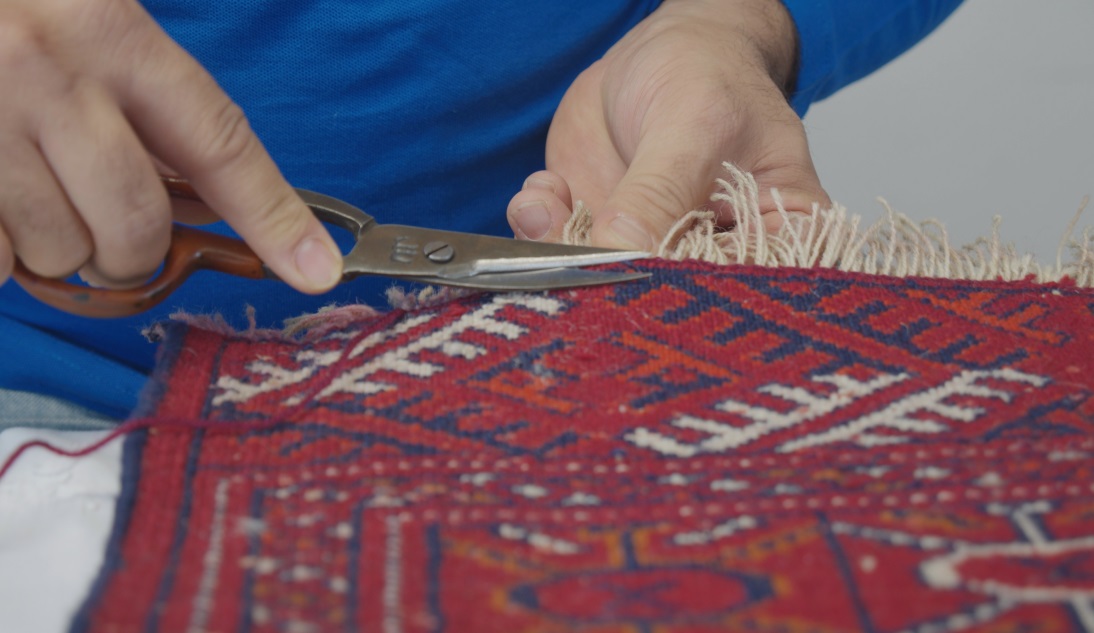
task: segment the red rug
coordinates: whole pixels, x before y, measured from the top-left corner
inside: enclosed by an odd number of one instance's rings
[[[645,262],[653,277],[645,282],[536,295],[474,295],[429,308],[391,313],[299,340],[223,334],[181,323],[167,324],[148,415],[160,421],[196,420],[201,426],[153,428],[130,437],[126,492],[104,574],[74,625],[78,631],[271,631],[695,633],[715,631],[1094,631],[1094,292],[1066,284],[994,283],[876,277],[831,272]]]

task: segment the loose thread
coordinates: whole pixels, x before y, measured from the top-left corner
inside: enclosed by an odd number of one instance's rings
[[[20,445],[8,458],[0,468],[0,481],[23,453],[32,448],[41,447],[55,454],[68,457],[79,457],[87,455],[96,451],[122,434],[128,432],[133,429],[125,429],[126,424],[122,424],[104,438],[87,447],[73,451],[66,450],[42,440],[33,440]]]
[[[74,458],[90,455],[117,438],[140,430],[151,429],[169,429],[204,430],[216,434],[238,434],[251,431],[265,430],[289,423],[321,394],[353,360],[352,352],[362,340],[372,332],[373,328],[366,328],[346,343],[337,359],[320,372],[321,379],[306,394],[300,401],[290,406],[281,414],[265,420],[237,422],[188,418],[138,418],[124,422],[102,438],[87,446],[76,450],[65,449],[43,440],[31,440],[20,445],[0,466],[0,482],[13,466],[21,455],[32,448],[42,448],[56,455]],[[391,321],[397,320],[403,316],[404,311],[393,311],[376,325],[381,328],[389,327]]]

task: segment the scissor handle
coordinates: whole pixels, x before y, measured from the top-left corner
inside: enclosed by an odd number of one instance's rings
[[[134,315],[147,310],[160,303],[197,269],[212,269],[238,276],[256,279],[264,279],[270,276],[262,261],[243,241],[182,225],[176,224],[172,227],[171,242],[160,274],[142,286],[129,289],[104,289],[74,284],[63,280],[43,277],[30,271],[16,258],[13,277],[27,292],[39,300],[56,308],[78,315],[101,318],[114,318]],[[200,200],[189,183],[180,179],[162,177],[163,183],[172,197]]]

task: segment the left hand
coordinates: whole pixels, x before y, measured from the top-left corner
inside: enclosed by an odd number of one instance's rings
[[[556,111],[547,139],[546,170],[533,173],[508,205],[508,218],[517,238],[557,241],[577,199],[583,200],[593,213],[592,243],[599,246],[652,251],[676,220],[690,210],[705,207],[715,211],[722,226],[732,222],[732,209],[714,206],[709,200],[725,160],[754,175],[761,189],[760,206],[769,230],[780,223],[770,190],[777,187],[787,210],[811,214],[813,203],[830,204],[812,163],[802,123],[788,103],[784,91],[793,71],[796,31],[790,16],[778,0],[665,0],[663,5],[630,32],[574,81]]]

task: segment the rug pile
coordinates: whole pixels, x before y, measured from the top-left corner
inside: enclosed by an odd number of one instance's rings
[[[543,294],[479,294],[358,319],[291,337],[258,332],[234,334],[181,321],[161,325],[161,361],[143,415],[169,423],[129,436],[125,489],[107,566],[73,627],[78,631],[276,631],[700,633],[718,631],[1094,631],[1094,292],[1069,283],[993,282],[871,276],[828,270],[778,269],[653,260],[608,268],[649,270],[647,281]]]

